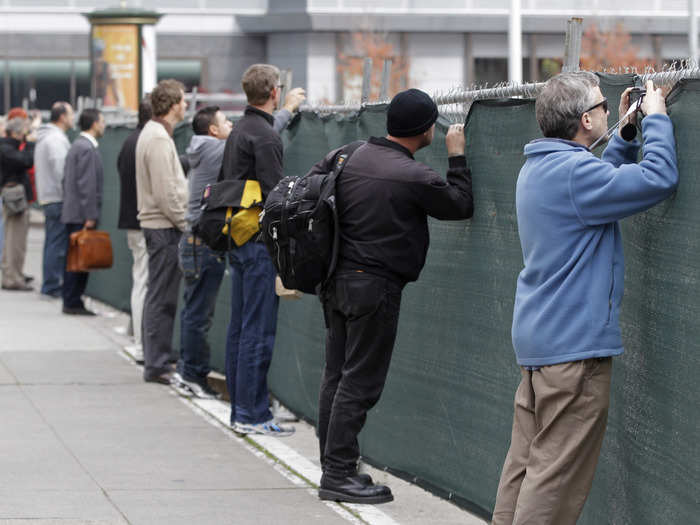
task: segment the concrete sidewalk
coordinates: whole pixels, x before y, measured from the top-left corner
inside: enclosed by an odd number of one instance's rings
[[[295,524],[400,523],[479,524],[483,523],[451,504],[384,473],[372,472],[380,481],[389,481],[397,500],[382,506],[350,506],[320,502],[311,483],[318,483],[317,443],[311,427],[300,422],[293,438],[240,439],[225,425],[228,409],[223,402],[199,402],[178,396],[171,388],[142,382],[141,371],[121,349],[129,340],[119,333],[129,318],[101,304],[90,305],[101,314],[95,318],[78,318],[60,314],[61,301],[41,299],[38,293],[0,292],[0,523],[83,524]],[[26,271],[40,280],[42,229],[31,227]]]

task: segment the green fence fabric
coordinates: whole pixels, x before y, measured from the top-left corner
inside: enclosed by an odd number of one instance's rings
[[[427,263],[419,281],[407,286],[403,295],[398,337],[384,395],[370,415],[360,438],[363,456],[486,516],[491,514],[501,467],[509,444],[513,397],[519,377],[510,338],[515,282],[522,265],[514,203],[515,180],[523,161],[522,145],[539,136],[532,100],[481,101],[472,105],[466,124],[467,154],[474,180],[475,214],[470,221],[430,221],[431,243]],[[608,429],[592,491],[579,524],[697,524],[700,505],[700,329],[699,325],[700,241],[696,232],[700,219],[700,184],[695,173],[700,163],[700,149],[695,144],[700,136],[700,81],[685,81],[668,96],[669,112],[675,126],[681,182],[678,194],[645,213],[622,222],[626,259],[626,290],[621,319],[626,354],[614,360],[613,385]],[[269,378],[273,393],[309,421],[316,421],[325,336],[321,308],[315,296],[280,302],[277,343]],[[331,149],[360,138],[384,134],[385,106],[370,106],[356,115],[322,117],[308,113],[297,116],[284,134],[286,175],[302,175]],[[130,255],[126,250],[116,257],[115,268],[90,281],[89,293],[123,308],[128,307]],[[111,229],[116,222],[118,191],[113,194],[116,153],[126,135],[123,130],[111,130],[102,142],[107,194],[101,226]],[[222,371],[230,287],[226,277],[218,297],[215,321],[210,334],[213,366]],[[601,89],[610,101],[610,122],[616,122],[619,94],[634,82],[634,75],[601,75]],[[447,166],[444,138],[447,122],[439,120],[433,145],[416,156],[443,174]],[[187,143],[189,130],[179,127],[175,139],[181,149]]]
[[[102,270],[91,272],[86,293],[121,310],[130,311],[131,273],[132,257],[126,241],[126,231],[117,229],[119,210],[120,183],[116,166],[119,152],[124,141],[133,130],[125,127],[112,127],[107,129],[104,137],[99,140],[99,151],[102,158],[104,169],[104,190],[101,214],[98,228],[109,232],[111,237],[113,252],[113,267],[109,270]]]

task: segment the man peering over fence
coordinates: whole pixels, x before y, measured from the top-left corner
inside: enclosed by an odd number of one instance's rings
[[[612,138],[600,160],[587,148],[607,131],[608,103],[600,91],[598,78],[590,72],[559,74],[548,81],[536,101],[536,118],[545,137],[525,145],[526,161],[519,174],[516,190],[517,221],[524,262],[517,283],[512,330],[513,347],[523,376],[515,396],[511,443],[501,475],[493,516],[493,525],[575,525],[590,490],[606,428],[610,393],[612,357],[623,352],[619,321],[619,309],[623,293],[624,265],[619,220],[648,209],[672,194],[678,183],[674,135],[662,93],[649,81],[641,110],[647,115],[642,122],[643,160],[636,164],[640,144],[635,139],[635,114]],[[620,116],[628,112],[630,88],[623,92],[620,102]]]
[[[327,331],[325,368],[320,392],[318,432],[323,473],[319,491],[320,499],[362,503],[380,503],[393,500],[389,487],[374,484],[369,476],[356,472],[359,453],[358,436],[365,422],[367,413],[379,400],[387,376],[397,330],[402,290],[406,283],[417,280],[425,263],[429,242],[427,216],[445,220],[467,219],[473,215],[471,175],[464,156],[465,142],[462,125],[451,125],[446,137],[449,166],[446,181],[429,167],[416,161],[413,156],[416,151],[431,144],[439,111],[432,99],[422,91],[411,89],[396,95],[389,106],[387,116],[387,137],[372,137],[351,154],[336,185],[336,195],[340,228],[339,260],[335,273],[321,294]],[[349,145],[329,153],[310,173],[330,173],[338,157]]]

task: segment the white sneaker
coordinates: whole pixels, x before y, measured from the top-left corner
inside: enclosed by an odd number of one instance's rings
[[[281,404],[278,400],[274,399],[271,405],[271,411],[273,418],[277,423],[281,423],[298,422],[299,418],[293,413]]]
[[[257,424],[248,424],[239,422],[235,422],[232,429],[238,434],[245,435],[250,434],[263,435],[267,435],[279,437],[284,437],[291,436],[295,431],[294,427],[284,427],[279,425],[272,419],[266,422]]]
[[[177,390],[187,396],[192,395],[201,399],[218,399],[222,396],[206,384],[201,384],[197,382],[184,379],[177,371],[173,376],[173,383]]]
[[[123,348],[138,364],[143,364],[144,360],[143,351],[142,346],[134,344],[135,345],[128,345]]]

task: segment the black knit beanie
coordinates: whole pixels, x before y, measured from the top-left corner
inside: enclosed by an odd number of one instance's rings
[[[387,130],[390,135],[396,137],[410,137],[419,135],[425,132],[434,124],[438,117],[438,110],[437,106],[430,96],[421,90],[411,88],[397,94],[389,104],[387,115]]]

